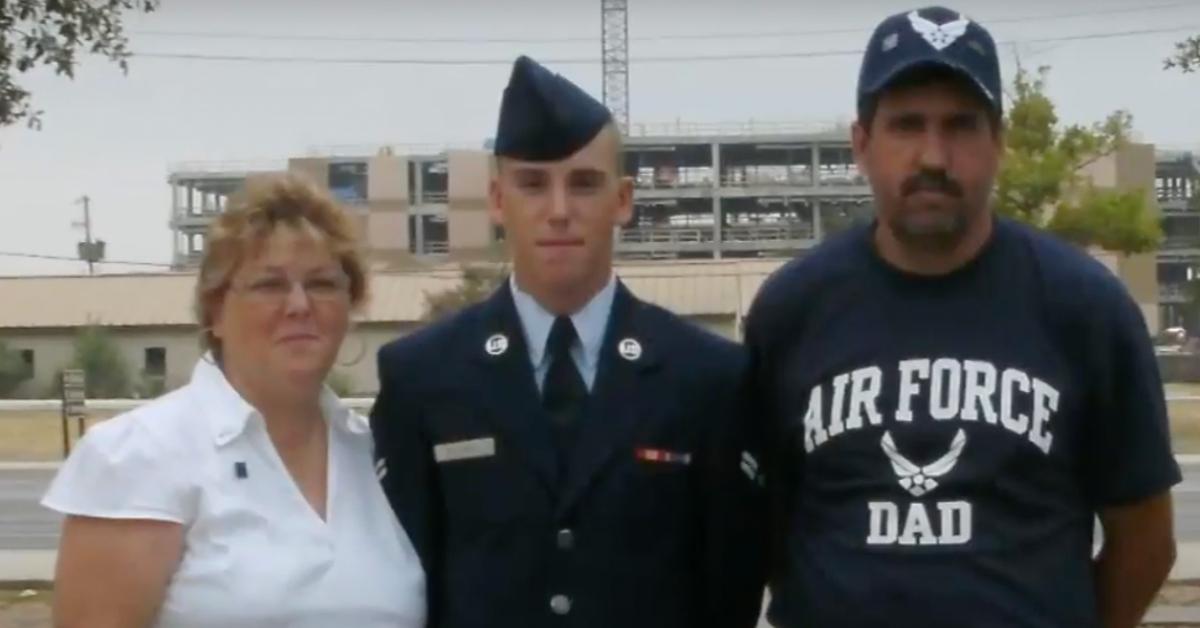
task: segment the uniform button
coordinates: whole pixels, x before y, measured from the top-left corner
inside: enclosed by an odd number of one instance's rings
[[[575,544],[575,537],[574,532],[570,529],[562,529],[557,534],[557,547],[562,550],[569,550],[573,548]]]
[[[551,610],[557,615],[564,616],[570,613],[572,606],[572,601],[568,596],[559,594],[552,597],[550,601]]]

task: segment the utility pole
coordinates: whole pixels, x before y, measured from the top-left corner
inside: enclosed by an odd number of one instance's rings
[[[94,275],[94,267],[95,263],[103,260],[105,255],[105,244],[103,240],[93,241],[91,228],[90,209],[90,198],[85,194],[77,202],[82,204],[83,208],[84,218],[82,223],[72,223],[76,227],[82,227],[85,232],[85,241],[77,244],[79,258],[87,262],[89,275]]]

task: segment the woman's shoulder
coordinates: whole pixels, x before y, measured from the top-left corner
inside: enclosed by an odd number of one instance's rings
[[[199,415],[205,412],[203,405],[189,384],[98,424],[89,429],[85,438],[104,450],[118,446],[141,449],[160,455],[177,455],[200,443],[209,432],[206,421],[200,420]]]
[[[181,523],[189,521],[196,515],[196,484],[190,471],[202,450],[204,421],[195,421],[196,405],[190,391],[185,387],[99,424],[87,431],[63,464],[42,500],[43,505],[64,514],[121,519],[150,519]]]

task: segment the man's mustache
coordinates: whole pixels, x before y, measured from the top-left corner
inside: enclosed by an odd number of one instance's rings
[[[963,195],[962,187],[943,171],[922,171],[908,179],[903,183],[901,191],[903,196],[907,197],[919,192],[939,192],[960,199]]]

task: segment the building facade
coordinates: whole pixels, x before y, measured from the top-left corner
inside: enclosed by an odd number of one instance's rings
[[[1186,327],[1192,335],[1200,335],[1200,320],[1188,320],[1190,294],[1186,285],[1196,278],[1200,267],[1200,174],[1200,162],[1197,155],[1189,151],[1159,151],[1156,156],[1156,196],[1162,214],[1161,221],[1164,238],[1157,260],[1157,270],[1164,327]]]
[[[628,262],[755,259],[780,260],[802,254],[825,237],[872,219],[874,212],[869,186],[853,160],[849,128],[794,125],[634,125],[623,142],[623,167],[635,183],[634,215],[615,240],[617,258]],[[457,148],[434,152],[387,147],[327,150],[326,155],[297,157],[274,167],[300,174],[331,191],[354,215],[375,269],[422,269],[452,263],[502,258],[504,233],[489,220],[487,195],[493,160],[487,148]],[[1155,333],[1162,322],[1175,325],[1181,315],[1181,280],[1200,260],[1200,213],[1189,204],[1196,175],[1191,157],[1166,159],[1147,144],[1130,144],[1089,164],[1083,173],[1099,188],[1145,191],[1147,203],[1161,205],[1167,240],[1161,253],[1130,256],[1093,252],[1124,280]],[[192,268],[203,251],[204,230],[223,209],[229,194],[255,172],[270,172],[270,167],[238,171],[225,164],[179,168],[170,175],[176,267]]]
[[[633,221],[618,233],[617,256],[624,259],[704,259],[789,257],[814,245],[824,236],[871,217],[870,192],[853,161],[847,128],[820,129],[795,126],[650,126],[638,125],[624,143],[624,166],[636,185]],[[311,156],[290,159],[276,169],[299,173],[329,190],[354,213],[374,263],[386,267],[493,258],[503,249],[503,234],[489,219],[486,200],[493,159],[485,149],[453,149],[434,154],[404,154],[397,148],[384,147],[371,154]],[[194,266],[203,250],[204,231],[247,177],[271,168],[238,172],[224,164],[193,164],[175,169],[168,178],[172,189],[171,225],[174,236],[174,264],[180,269]]]

